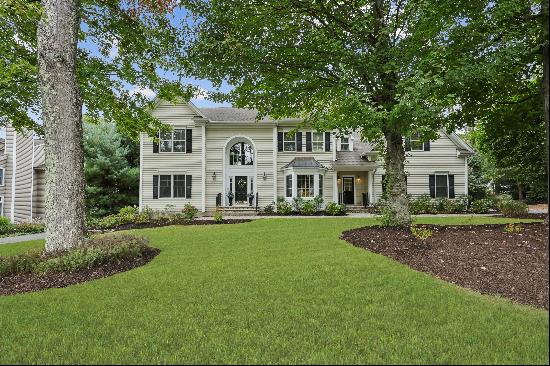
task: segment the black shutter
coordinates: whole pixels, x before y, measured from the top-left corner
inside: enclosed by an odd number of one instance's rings
[[[410,138],[406,138],[405,141],[405,151],[411,151],[411,143]]]
[[[325,151],[330,151],[330,132],[325,132]]]
[[[302,132],[296,132],[296,150],[298,151],[302,151]]]
[[[158,192],[159,176],[157,175],[153,175],[153,199],[158,199]]]
[[[186,193],[185,195],[187,199],[189,199],[191,198],[192,186],[192,177],[191,175],[185,175],[186,183],[185,185]]]
[[[430,151],[430,141],[426,141],[425,143],[424,141],[424,149],[422,150],[426,151]]]
[[[159,142],[154,140],[153,141],[153,153],[159,153]],[[157,134],[157,138],[159,138],[159,136],[161,135]]]
[[[192,153],[192,129],[186,129],[186,153]]]
[[[283,132],[278,132],[277,135],[277,141],[278,151],[283,151]]]
[[[431,198],[435,198],[435,175],[429,175],[429,189]]]
[[[449,194],[449,198],[455,198],[454,181],[454,175],[448,175],[448,183],[449,185],[448,190]]]
[[[312,133],[310,132],[306,132],[306,151],[310,152],[311,150],[312,152]]]

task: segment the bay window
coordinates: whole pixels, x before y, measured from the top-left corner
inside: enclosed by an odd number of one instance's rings
[[[313,197],[315,196],[314,191],[314,175],[297,175],[297,196],[300,197]]]

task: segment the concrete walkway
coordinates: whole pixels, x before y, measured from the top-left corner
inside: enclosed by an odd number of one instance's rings
[[[3,244],[15,243],[27,241],[37,240],[44,239],[45,235],[44,233],[35,233],[37,234],[19,235],[21,236],[8,237],[0,238],[0,245]]]

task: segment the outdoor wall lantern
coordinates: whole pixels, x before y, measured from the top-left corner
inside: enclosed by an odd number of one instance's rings
[[[215,182],[216,178],[216,172],[213,172],[212,176],[212,180],[214,180]]]
[[[263,180],[266,180],[267,178],[266,172],[264,170],[263,175]]]

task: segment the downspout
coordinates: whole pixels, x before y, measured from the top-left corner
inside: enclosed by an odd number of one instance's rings
[[[31,169],[31,178],[30,199],[30,218],[32,222],[33,220],[33,203],[34,183],[34,177],[35,173],[34,171],[35,151],[35,141],[34,136],[31,135],[32,141],[32,148]]]
[[[139,212],[143,212],[143,187],[142,189],[143,181],[143,134],[140,133],[140,170],[139,174],[140,178],[139,189]]]
[[[202,212],[205,213],[206,211],[206,123],[204,122],[201,127],[201,161],[202,159],[201,166],[201,176],[202,174],[201,187],[202,192],[201,195],[201,204]]]
[[[277,124],[275,124],[273,128],[273,202],[277,203],[277,178],[278,180],[277,173],[277,156],[278,152],[277,139]],[[276,207],[277,205],[275,203],[275,210],[276,212]]]

